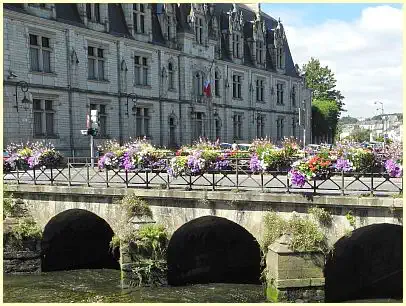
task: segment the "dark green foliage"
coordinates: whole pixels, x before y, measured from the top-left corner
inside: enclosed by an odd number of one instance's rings
[[[152,217],[152,212],[146,201],[143,200],[138,197],[134,194],[127,194],[121,201],[121,205],[123,209],[124,209],[126,213],[128,218],[130,218],[136,215],[141,216],[145,216]]]

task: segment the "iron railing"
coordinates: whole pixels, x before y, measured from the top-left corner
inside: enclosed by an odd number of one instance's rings
[[[91,166],[91,159],[86,157],[66,158],[64,163],[57,167],[50,167],[43,169],[30,169],[26,170],[16,169],[3,175],[4,183],[23,184],[45,184],[61,186],[115,187],[130,188],[158,188],[162,189],[211,190],[235,191],[244,190],[259,190],[263,192],[301,193],[322,194],[332,194],[347,195],[351,194],[376,195],[396,195],[402,193],[403,177],[393,179],[383,172],[353,172],[349,173],[339,172],[331,173],[327,176],[306,182],[303,187],[293,186],[289,178],[287,170],[273,171],[262,173],[253,173],[249,168],[249,158],[231,158],[231,169],[222,171],[210,170],[200,174],[184,173],[176,177],[171,177],[167,172],[166,168],[171,158],[167,157],[162,165],[154,169],[142,168],[129,171],[122,169],[101,169],[97,167],[98,158],[94,158],[94,167]]]

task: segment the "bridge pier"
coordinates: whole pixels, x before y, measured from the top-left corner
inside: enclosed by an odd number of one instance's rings
[[[266,269],[266,280],[267,284],[266,295],[268,301],[273,302],[324,302],[324,285],[325,281],[323,273],[324,261],[324,255],[319,252],[295,252],[288,247],[290,238],[288,235],[283,235],[272,244],[269,247],[266,259],[267,268]]]

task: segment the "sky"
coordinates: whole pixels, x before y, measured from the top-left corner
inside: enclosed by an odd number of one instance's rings
[[[308,3],[263,3],[260,8],[275,19],[280,18],[284,26],[287,38],[294,62],[301,67],[313,57],[319,59],[322,66],[328,66],[335,75],[337,88],[345,97],[344,102],[346,111],[341,115],[361,118],[369,117],[382,113],[373,102],[378,101],[383,103],[385,113],[402,112],[403,107],[402,92],[402,57],[403,17],[401,4],[393,4],[365,3],[361,4],[343,3]]]

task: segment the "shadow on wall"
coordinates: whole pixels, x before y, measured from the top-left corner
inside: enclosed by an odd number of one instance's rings
[[[403,233],[402,235],[403,227],[398,225],[390,224],[374,224],[354,230],[350,237],[343,237],[337,241],[332,252],[327,256],[324,274],[325,276],[325,302],[340,302],[353,300],[389,298],[398,299],[402,299],[403,295],[403,268],[402,263]]]
[[[78,209],[72,209],[63,212],[53,217],[45,227],[41,246],[42,252],[42,271],[72,270],[75,269],[98,269],[102,268],[119,269],[119,264],[117,254],[112,255],[109,248],[109,243],[114,234],[111,228],[105,220],[86,210]]]
[[[261,255],[260,246],[254,237],[243,227],[235,223],[224,218],[209,216],[205,216],[193,220],[180,227],[173,235],[169,243],[167,252],[168,274],[168,283],[171,285],[181,285],[197,283],[248,283],[259,284],[260,280],[261,266],[260,268]]]

